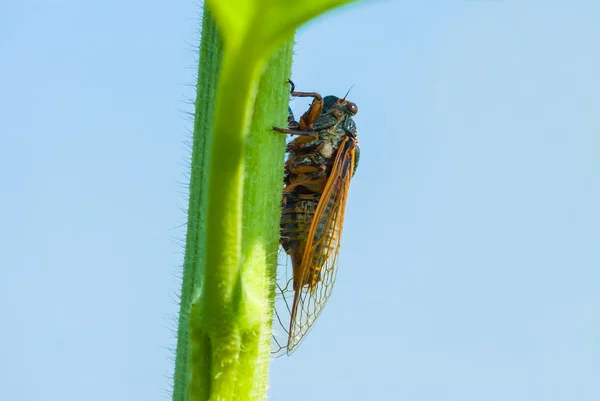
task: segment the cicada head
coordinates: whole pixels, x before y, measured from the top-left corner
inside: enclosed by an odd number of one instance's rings
[[[350,117],[355,115],[359,111],[355,103],[346,100],[345,98],[341,99],[332,95],[330,95],[323,98],[324,105],[322,113],[325,113],[330,111],[337,110]]]
[[[355,103],[348,101],[345,98],[341,99],[332,95],[330,95],[323,98],[324,105],[322,114],[329,113],[335,115],[341,122],[340,127],[344,130],[346,134],[356,140],[358,136],[356,125],[352,118],[358,111],[358,109]]]

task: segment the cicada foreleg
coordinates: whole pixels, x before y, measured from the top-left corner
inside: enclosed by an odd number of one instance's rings
[[[295,91],[295,84],[290,80],[287,81],[291,86],[290,94],[295,97],[312,97],[313,101],[310,106],[308,110],[301,116],[298,123],[298,127],[301,131],[313,129],[312,128],[315,122],[321,113],[324,105],[322,96],[318,93],[314,92],[301,92]]]
[[[314,135],[313,127],[318,118],[323,110],[324,104],[322,96],[318,93],[314,92],[299,92],[295,91],[295,84],[290,80],[286,81],[292,86],[290,92],[292,96],[299,97],[313,97],[313,101],[308,109],[300,118],[298,122],[294,119],[292,110],[288,106],[288,126],[286,129],[277,127],[271,127],[275,130],[282,133],[292,135]]]

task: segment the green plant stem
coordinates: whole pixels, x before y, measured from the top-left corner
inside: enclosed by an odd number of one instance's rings
[[[261,72],[259,60],[252,63],[252,54],[237,52],[220,60],[220,40],[209,15],[205,12],[195,121],[189,215],[178,345],[173,399],[178,401],[215,400],[245,400],[266,399],[270,346],[273,293],[272,285],[276,264],[283,164],[284,138],[270,130],[272,125],[285,126],[289,88],[284,82],[290,76],[292,47],[291,41],[282,46],[271,59],[260,82],[257,99],[253,102]],[[216,98],[213,85],[220,70],[221,77]],[[217,43],[207,43],[210,37]]]
[[[287,51],[279,51],[268,67],[269,73],[261,83],[266,95],[279,92],[279,96],[264,96],[259,103],[261,107],[255,117],[251,134],[239,136],[231,134],[246,131],[244,117],[234,118],[230,117],[250,114],[243,106],[250,103],[253,90],[246,82],[257,81],[258,71],[249,68],[246,75],[237,71],[229,81],[224,78],[229,68],[244,60],[248,62],[249,57],[234,58],[230,65],[225,55],[222,72],[223,82],[218,91],[214,135],[210,157],[207,230],[206,267],[202,293],[192,306],[190,319],[191,335],[190,358],[192,380],[187,400],[265,399],[269,358],[272,309],[271,288],[276,261],[283,152],[283,138],[271,131],[272,122],[284,124],[287,99],[285,79],[289,74],[291,54],[289,43]],[[228,100],[218,99],[221,93],[233,95]],[[217,108],[227,103],[227,114]],[[282,53],[286,58],[283,62],[275,60],[282,58]],[[280,78],[274,80],[274,74]],[[269,162],[258,162],[263,159]]]

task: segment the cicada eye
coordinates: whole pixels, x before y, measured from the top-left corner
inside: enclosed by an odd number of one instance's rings
[[[353,114],[356,114],[358,111],[357,105],[355,103],[351,102],[347,102],[346,107],[349,112]]]

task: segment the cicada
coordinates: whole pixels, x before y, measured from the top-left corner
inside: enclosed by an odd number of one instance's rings
[[[287,345],[283,346],[289,355],[295,350],[313,326],[331,294],[338,267],[340,244],[345,209],[350,183],[358,165],[359,155],[357,126],[352,118],[358,111],[355,103],[333,96],[323,97],[315,92],[296,92],[293,82],[289,81],[291,85],[291,95],[297,97],[312,97],[313,101],[307,111],[296,122],[290,108],[287,129],[272,127],[278,132],[298,136],[287,145],[288,157],[285,164],[284,185],[282,201],[282,215],[280,225],[280,243],[291,260],[293,275],[293,287],[294,295],[291,309]]]

